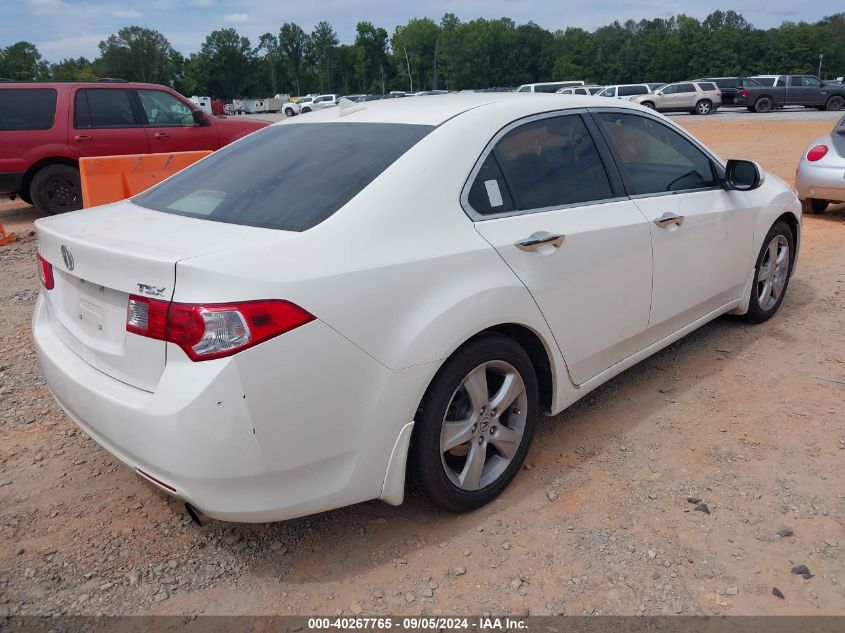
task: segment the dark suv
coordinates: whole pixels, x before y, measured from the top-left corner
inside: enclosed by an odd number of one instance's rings
[[[80,157],[200,150],[215,150],[270,123],[265,121],[237,118],[217,117],[203,113],[191,101],[166,86],[110,80],[95,82],[0,82],[0,194],[18,196],[47,214],[82,208],[78,161]]]
[[[743,88],[761,86],[758,82],[753,79],[745,77],[717,77],[713,78],[707,78],[697,81],[707,81],[716,83],[721,92],[722,106],[734,106],[737,95],[741,92]]]

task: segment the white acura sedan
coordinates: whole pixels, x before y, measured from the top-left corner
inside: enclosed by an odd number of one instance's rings
[[[747,160],[725,163],[665,117],[639,106],[596,97],[489,93],[350,104],[276,124],[228,146],[130,201],[38,220],[40,291],[32,326],[41,367],[58,402],[82,430],[144,478],[187,503],[190,513],[235,521],[281,520],[377,498],[399,505],[411,479],[434,503],[453,511],[468,511],[491,501],[518,475],[540,414],[556,414],[610,378],[721,314],[733,313],[761,323],[778,311],[795,264],[801,233],[801,208],[791,187]],[[305,147],[330,148],[321,152],[287,151]]]

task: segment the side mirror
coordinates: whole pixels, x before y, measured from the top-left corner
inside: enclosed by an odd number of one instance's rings
[[[191,112],[195,124],[201,127],[207,127],[211,125],[210,121],[207,118],[202,110],[196,109]]]
[[[761,186],[766,178],[763,169],[756,162],[745,160],[737,160],[731,159],[727,163],[724,181],[725,188],[729,190],[748,191],[755,189]]]

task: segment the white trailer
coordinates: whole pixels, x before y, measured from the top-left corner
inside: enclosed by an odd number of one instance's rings
[[[208,114],[212,114],[211,98],[207,96],[195,96],[190,97],[190,101],[196,105],[203,111]]]
[[[274,98],[263,98],[261,99],[242,99],[241,103],[245,112],[252,114],[275,112],[281,111],[282,102]]]

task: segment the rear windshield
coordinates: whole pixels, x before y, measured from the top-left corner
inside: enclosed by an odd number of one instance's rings
[[[52,128],[54,121],[56,106],[57,92],[53,89],[0,89],[0,131],[45,130]]]
[[[432,130],[433,126],[377,123],[298,123],[268,127],[222,149],[156,187],[132,199],[134,203],[153,210],[223,222],[292,231],[304,231],[318,224],[336,212]]]

